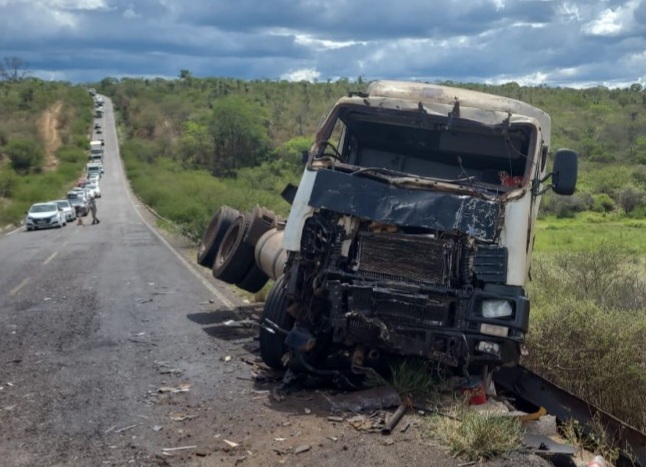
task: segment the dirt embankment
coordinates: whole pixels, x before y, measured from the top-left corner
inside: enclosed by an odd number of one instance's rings
[[[56,152],[62,143],[59,131],[59,116],[63,106],[63,101],[58,101],[45,110],[39,120],[38,126],[45,150],[45,161],[43,166],[44,170],[52,170],[56,168],[59,162],[56,156]]]

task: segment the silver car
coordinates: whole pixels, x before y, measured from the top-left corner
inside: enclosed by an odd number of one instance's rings
[[[76,212],[75,208],[71,205],[70,201],[66,199],[62,199],[60,200],[52,201],[58,205],[59,209],[62,209],[65,216],[65,219],[67,222],[76,220]]]
[[[61,228],[67,224],[63,212],[54,201],[47,203],[37,203],[33,205],[27,213],[26,222],[26,227],[28,231],[37,229],[54,227]]]

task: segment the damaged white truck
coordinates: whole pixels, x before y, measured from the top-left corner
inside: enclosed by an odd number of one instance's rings
[[[354,93],[337,101],[318,131],[297,190],[283,192],[292,205],[286,224],[281,224],[268,211],[258,207],[251,215],[220,209],[206,231],[198,253],[199,264],[212,268],[214,276],[252,291],[261,288],[269,276],[276,280],[264,308],[260,334],[260,350],[263,360],[272,367],[286,367],[297,373],[332,376],[348,381],[368,368],[380,371],[392,357],[416,357],[469,373],[519,361],[528,327],[530,306],[524,287],[528,277],[540,197],[548,188],[563,196],[574,193],[577,175],[577,153],[566,148],[556,151],[552,165],[548,163],[551,117],[540,109],[520,101],[459,88],[410,82],[378,81],[370,84],[366,93]]]

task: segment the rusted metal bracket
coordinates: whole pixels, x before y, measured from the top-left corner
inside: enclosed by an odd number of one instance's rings
[[[621,451],[622,457],[630,464],[642,467],[646,467],[646,434],[592,405],[525,368],[519,365],[514,367],[501,367],[494,375],[494,382],[502,388],[513,393],[519,398],[539,407],[545,407],[548,413],[555,416],[560,421],[571,419],[578,421],[586,435],[590,433],[590,427],[593,421],[598,421],[604,428],[610,440],[613,440]]]

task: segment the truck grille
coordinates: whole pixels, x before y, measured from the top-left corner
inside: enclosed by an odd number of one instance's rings
[[[449,285],[455,274],[457,258],[455,244],[452,240],[442,240],[419,235],[383,234],[374,234],[366,233],[361,235],[359,257],[359,274],[369,277],[410,282],[418,282],[439,285]]]
[[[401,294],[390,290],[383,292],[369,288],[353,287],[349,303],[351,311],[356,311],[372,318],[378,319],[392,329],[411,327],[444,326],[453,324],[449,320],[452,301],[446,297],[430,297],[426,295],[415,295]]]

